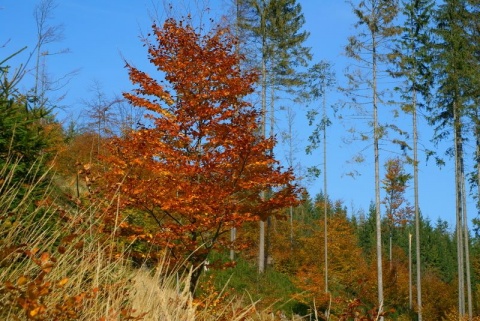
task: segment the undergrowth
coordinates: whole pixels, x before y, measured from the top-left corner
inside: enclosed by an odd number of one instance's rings
[[[189,273],[180,268],[172,269],[167,255],[163,256],[157,266],[138,266],[129,259],[129,245],[118,241],[114,234],[102,233],[102,214],[98,207],[87,199],[80,199],[77,194],[64,191],[65,199],[58,199],[58,186],[49,182],[46,175],[37,177],[37,182],[13,180],[17,162],[11,160],[8,165],[0,169],[0,320],[20,320],[59,321],[63,320],[106,321],[120,320],[173,321],[237,321],[300,320],[295,316],[310,314],[310,320],[326,320],[325,315],[312,313],[308,307],[292,299],[298,291],[287,276],[272,269],[259,276],[254,264],[239,258],[234,269],[211,270],[205,273],[199,285],[197,298],[193,298],[189,290]],[[329,320],[364,320],[378,320],[376,311],[367,309],[359,299],[346,302],[347,308],[336,315],[331,314]],[[443,320],[459,320],[458,312],[452,311]],[[225,261],[229,259],[215,253],[212,261]],[[390,314],[385,319],[403,319]]]
[[[189,275],[181,274],[176,270],[166,269],[168,258],[166,257],[154,268],[134,268],[128,258],[128,245],[119,256],[118,245],[114,236],[97,233],[102,218],[96,206],[72,197],[72,202],[60,202],[51,195],[52,187],[45,189],[41,198],[32,198],[31,194],[47,176],[39,177],[36,183],[12,182],[16,162],[12,162],[0,171],[0,320],[97,320],[101,321],[114,320],[180,320],[184,321],[203,320],[261,320],[253,304],[245,304],[236,299],[231,299],[220,309],[211,310],[218,300],[218,293],[206,294],[201,302],[193,299],[189,292]]]

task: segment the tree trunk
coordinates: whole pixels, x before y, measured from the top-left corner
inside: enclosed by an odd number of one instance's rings
[[[192,270],[190,278],[189,289],[190,294],[194,297],[197,284],[198,284],[200,277],[203,271],[205,266],[205,262],[208,256],[208,254],[203,254],[190,261],[191,266]]]
[[[469,244],[468,226],[466,202],[465,182],[464,169],[462,165],[462,180],[463,208],[463,220],[464,242],[465,265],[466,273],[467,299],[467,304],[469,321],[471,321],[473,316],[472,298],[471,277],[470,265]]]
[[[383,279],[382,256],[381,224],[380,180],[379,169],[379,132],[378,117],[377,94],[377,81],[376,77],[377,69],[376,42],[375,34],[372,34],[372,85],[373,105],[374,147],[375,181],[375,199],[376,221],[376,240],[377,262],[377,275],[378,297],[378,308],[379,314],[383,312],[384,299],[383,292]],[[383,316],[379,319],[383,321]]]
[[[324,174],[323,172],[324,180],[324,195],[325,199],[324,204],[324,249],[325,271],[325,293],[329,294],[328,279],[328,231],[327,227],[328,219],[327,221],[328,211],[328,204],[327,181],[327,143],[326,141],[327,137],[326,130],[327,124],[326,101],[325,94],[326,90],[324,88],[323,93],[323,164],[324,164],[323,168]]]
[[[289,216],[290,230],[290,249],[292,253],[293,251],[293,208],[294,207],[290,206],[289,210],[290,218]]]
[[[234,261],[235,257],[234,243],[236,239],[236,228],[234,227],[232,227],[230,231],[230,239],[232,248],[230,250],[230,260],[233,261]]]
[[[415,222],[415,234],[416,256],[417,292],[417,298],[418,320],[422,321],[422,298],[421,275],[421,263],[420,240],[420,217],[419,204],[418,181],[418,139],[417,116],[416,92],[414,88],[412,96],[412,110],[413,132],[413,153],[414,181],[414,200]]]
[[[261,219],[259,222],[259,243],[258,264],[258,272],[262,274],[265,270],[265,222]]]
[[[271,226],[272,222],[271,221],[271,217],[267,217],[266,221],[265,238],[264,245],[265,243],[264,258],[264,271],[270,263],[270,248]],[[270,82],[270,92],[271,96],[270,105],[270,122],[269,137],[272,138],[274,137],[274,130],[275,116],[274,107],[275,95],[274,80],[271,75]],[[273,149],[269,151],[273,157]],[[270,191],[267,191],[267,197],[269,197]],[[268,75],[266,72],[266,78]]]
[[[266,59],[266,37],[265,32],[262,32],[262,64],[261,79],[262,83],[261,94],[262,121],[262,134],[265,139],[266,137],[266,114],[267,110],[266,101],[267,80]],[[265,270],[265,222],[262,220],[260,220],[259,225],[259,241],[258,264],[259,264],[258,269],[259,273],[263,273]],[[265,200],[266,194],[265,192],[262,192],[262,199]],[[262,28],[265,28],[264,24],[264,19],[262,19]]]
[[[458,304],[459,314],[462,318],[465,314],[465,282],[464,275],[465,277],[464,262],[464,248],[463,241],[464,243],[463,232],[463,191],[461,182],[462,178],[463,149],[462,140],[460,116],[458,114],[457,106],[454,102],[453,111],[454,115],[453,118],[455,153],[455,179],[456,201],[456,225],[457,247],[458,286]]]
[[[389,267],[391,271],[392,268],[392,241],[393,235],[392,235],[393,233],[391,227],[390,230],[391,228],[389,235]]]
[[[237,55],[240,54],[239,46],[240,40],[240,5],[239,0],[235,0],[235,34],[237,39],[237,43],[235,46],[235,51]],[[230,260],[234,262],[235,256],[235,251],[233,246],[236,239],[236,228],[234,227],[233,226],[230,232],[230,239],[232,248],[230,250]]]
[[[408,265],[409,277],[409,309],[411,309],[413,308],[412,297],[412,234],[409,233],[409,248],[408,253],[409,261]]]
[[[478,106],[476,113],[475,121],[476,135],[476,152],[477,180],[477,209],[480,210],[480,117],[478,109],[479,108]]]

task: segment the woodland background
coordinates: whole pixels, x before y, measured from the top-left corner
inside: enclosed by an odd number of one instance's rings
[[[354,16],[352,36],[345,39],[344,56],[350,62],[342,75],[335,72],[334,61],[314,60],[301,3],[294,0],[234,0],[211,14],[208,3],[157,4],[149,13],[153,25],[136,45],[145,51],[142,63],[125,58],[125,70],[133,86],[110,97],[95,80],[88,97],[82,99],[85,117],[80,121],[62,121],[69,82],[79,72],[74,69],[60,76],[47,72],[68,50],[51,51],[64,38],[63,27],[53,19],[61,3],[45,0],[32,7],[36,41],[16,49],[10,44],[8,32],[2,32],[0,64],[0,166],[1,240],[0,247],[0,316],[14,320],[120,320],[124,319],[217,320],[323,319],[336,320],[474,320],[480,313],[480,237],[478,216],[470,210],[479,198],[480,123],[478,116],[480,59],[478,49],[480,36],[479,1],[349,1]],[[330,169],[345,165],[328,161],[340,134],[348,148],[356,150],[344,174],[357,178],[367,166],[372,186],[363,186],[372,200],[368,208],[355,208],[330,192]],[[445,183],[455,205],[455,221],[423,216],[418,169],[429,158],[430,166],[451,167],[456,179]],[[302,116],[309,125],[306,152],[319,161],[303,165],[294,119]],[[319,193],[308,192],[313,180],[322,186]],[[343,127],[341,134],[332,129]]]

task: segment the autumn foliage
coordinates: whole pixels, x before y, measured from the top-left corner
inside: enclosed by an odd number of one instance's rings
[[[386,169],[385,177],[382,181],[386,195],[382,203],[386,206],[386,215],[389,221],[392,226],[404,226],[413,218],[414,211],[405,197],[405,192],[408,187],[408,183],[411,178],[410,174],[405,173],[403,163],[399,158],[389,159],[385,164],[385,171]]]
[[[244,98],[252,92],[252,86],[258,77],[254,71],[241,69],[242,57],[235,53],[235,40],[227,29],[219,28],[206,35],[200,35],[190,25],[170,19],[161,27],[153,25],[153,41],[146,41],[150,62],[158,69],[157,77],[164,77],[160,81],[127,63],[130,79],[137,88],[123,96],[134,106],[146,110],[146,118],[139,128],[112,139],[109,145],[111,155],[104,159],[110,169],[104,176],[102,183],[105,192],[115,201],[110,218],[110,226],[122,221],[117,231],[153,248],[169,248],[174,259],[186,260],[194,266],[201,266],[211,250],[220,245],[231,245],[219,240],[224,233],[244,222],[265,218],[282,208],[296,203],[296,187],[291,184],[293,176],[291,171],[282,171],[270,151],[275,143],[273,139],[265,139],[260,136],[258,122],[260,115]],[[269,198],[262,197],[268,189]],[[193,273],[194,284],[197,276]]]
[[[335,201],[321,192],[313,199],[295,184],[293,172],[282,168],[274,157],[275,139],[265,139],[260,122],[263,116],[249,101],[257,76],[256,70],[246,68],[235,39],[228,29],[218,27],[207,34],[192,27],[190,20],[180,21],[169,19],[161,26],[155,25],[145,41],[150,67],[146,73],[127,61],[126,68],[134,89],[124,94],[125,101],[142,117],[107,130],[104,105],[98,104],[97,128],[62,133],[60,125],[30,114],[23,96],[16,100],[4,100],[0,113],[12,112],[12,118],[5,117],[4,158],[0,165],[0,320],[283,320],[287,319],[344,320],[413,320],[418,312],[415,244],[410,237],[416,228],[412,221],[413,211],[407,198],[410,177],[401,158],[388,159],[384,169],[381,231],[384,237],[383,282],[384,302],[380,308],[377,300],[376,209],[372,204],[367,213],[352,206],[350,212],[341,200]],[[435,224],[420,214],[422,306],[424,320],[468,320],[458,313],[457,294],[456,233],[440,218]],[[479,319],[480,220],[474,219],[471,240],[474,321]],[[267,267],[263,273],[258,273],[259,220],[266,221],[265,242]],[[229,231],[236,227],[236,240],[231,241]],[[236,262],[225,251],[234,248]],[[29,136],[40,133],[37,143]],[[24,116],[29,122],[19,122]]]

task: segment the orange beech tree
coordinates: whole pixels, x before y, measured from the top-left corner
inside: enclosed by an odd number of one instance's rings
[[[414,211],[405,197],[405,193],[408,187],[408,183],[411,178],[410,174],[405,173],[403,166],[403,162],[398,158],[394,158],[392,159],[388,159],[385,164],[385,178],[382,180],[383,188],[387,194],[382,203],[385,205],[387,218],[389,222],[392,226],[405,226],[412,218]]]
[[[291,170],[283,170],[270,152],[275,144],[275,140],[262,138],[259,128],[260,113],[242,98],[253,92],[252,86],[258,78],[255,71],[242,69],[239,64],[243,58],[235,52],[236,41],[228,29],[218,28],[202,36],[188,23],[167,19],[162,27],[153,26],[152,41],[146,41],[150,61],[163,77],[160,82],[127,63],[130,79],[137,87],[130,93],[124,93],[124,97],[132,105],[146,110],[146,120],[140,129],[131,131],[113,139],[110,144],[110,154],[105,159],[111,169],[105,175],[104,187],[116,201],[112,209],[117,213],[130,213],[131,218],[110,215],[111,227],[115,221],[115,231],[156,248],[169,247],[173,259],[193,268],[191,292],[193,292],[208,254],[220,245],[231,246],[222,235],[245,222],[265,218],[283,208],[297,203],[298,187],[293,184],[294,177]],[[133,216],[149,218],[152,224],[135,224]],[[264,191],[268,191],[269,198],[262,197]]]

